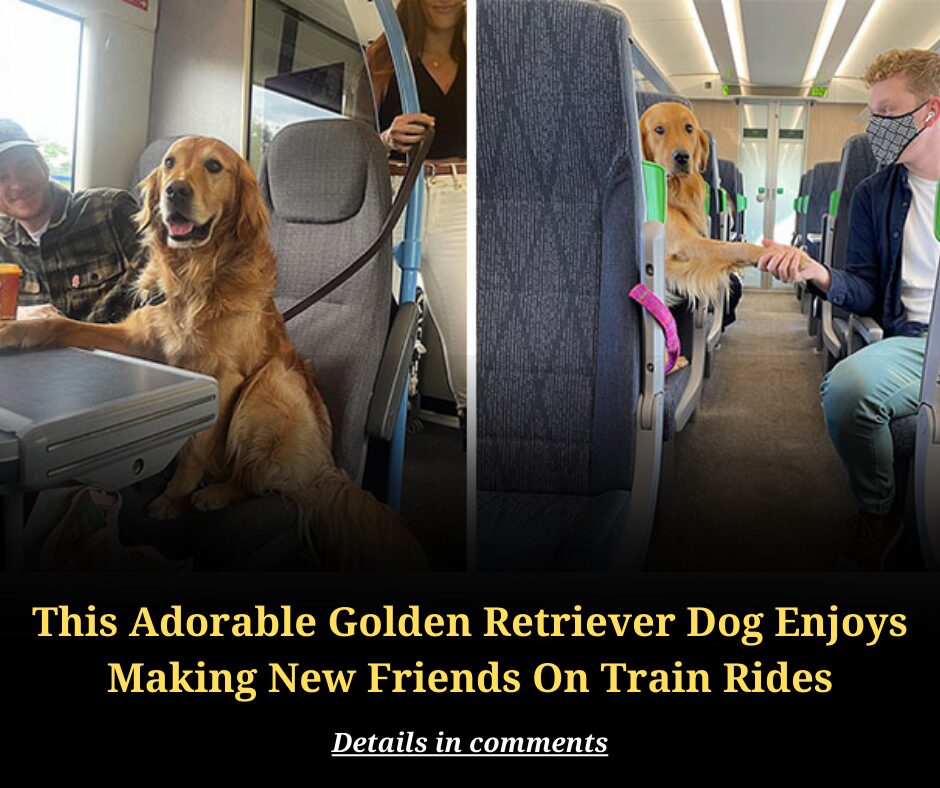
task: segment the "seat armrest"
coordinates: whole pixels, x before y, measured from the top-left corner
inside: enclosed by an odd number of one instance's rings
[[[397,420],[414,351],[419,315],[419,309],[416,303],[408,302],[401,305],[396,312],[377,373],[367,420],[367,431],[370,436],[387,441],[391,440]]]
[[[664,388],[665,346],[662,330],[652,317],[644,311],[642,324],[643,348],[643,365],[640,383],[639,422],[642,430],[652,430],[655,422],[655,411],[657,407],[661,409]],[[665,248],[665,226],[657,221],[646,221],[642,228],[642,257],[641,280],[652,292],[664,294]]]
[[[865,346],[882,340],[884,336],[882,327],[871,317],[864,317],[851,313],[849,320],[849,341],[848,354],[853,353]]]
[[[822,220],[821,247],[821,262],[828,268],[832,268],[833,248],[834,234],[836,217],[828,213],[823,215]]]
[[[652,316],[643,309],[642,322],[642,362],[640,384],[640,396],[637,404],[635,458],[628,517],[613,552],[610,568],[615,571],[636,571],[640,569],[645,558],[655,513],[662,461],[665,357],[663,332]],[[642,236],[640,282],[662,299],[665,294],[665,227],[660,221],[650,220],[643,223]]]

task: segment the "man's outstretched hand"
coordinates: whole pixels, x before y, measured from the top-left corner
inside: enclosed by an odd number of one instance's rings
[[[768,251],[758,259],[757,268],[762,271],[766,271],[782,282],[793,283],[804,281],[812,281],[824,292],[828,291],[830,278],[828,269],[808,256],[801,250],[791,246],[775,242],[765,238],[761,242]]]

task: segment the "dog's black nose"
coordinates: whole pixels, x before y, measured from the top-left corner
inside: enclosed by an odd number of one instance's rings
[[[687,165],[690,157],[688,152],[684,151],[674,151],[673,158],[676,163],[680,165]]]
[[[165,190],[166,195],[171,201],[178,202],[188,201],[192,197],[193,191],[191,186],[184,181],[178,180],[170,183]]]

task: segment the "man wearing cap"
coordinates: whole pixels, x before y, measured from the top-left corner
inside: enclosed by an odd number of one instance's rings
[[[0,262],[17,264],[22,270],[19,306],[50,304],[61,313],[76,320],[104,323],[122,320],[135,306],[134,281],[144,255],[133,216],[139,208],[130,192],[114,189],[91,189],[73,193],[49,178],[49,168],[37,146],[18,123],[0,118]]]

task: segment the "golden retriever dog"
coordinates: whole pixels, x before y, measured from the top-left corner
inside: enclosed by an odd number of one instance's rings
[[[57,318],[25,322],[5,321],[0,330],[0,347],[43,348],[67,346],[107,350],[154,360],[213,376],[219,383],[219,418],[214,426],[193,436],[180,453],[176,470],[164,493],[149,505],[149,517],[172,519],[193,510],[218,510],[253,495],[279,495],[298,503],[303,536],[327,567],[374,569],[423,568],[427,562],[399,516],[358,487],[335,465],[331,451],[331,422],[308,363],[296,353],[273,301],[277,265],[267,235],[269,219],[253,170],[235,151],[217,139],[189,136],[174,143],[161,164],[142,183],[144,206],[137,217],[151,256],[138,284],[144,290],[161,290],[166,299],[158,305],[141,307],[120,324],[98,325]]]
[[[709,155],[709,140],[691,110],[680,103],[662,102],[653,105],[644,112],[639,122],[644,157],[663,166],[667,176],[668,207],[666,226],[666,284],[669,291],[696,304],[708,304],[721,311],[729,276],[733,271],[757,264],[759,258],[771,250],[755,244],[714,240],[708,237],[709,225],[705,209],[706,184],[700,173],[706,169]]]

